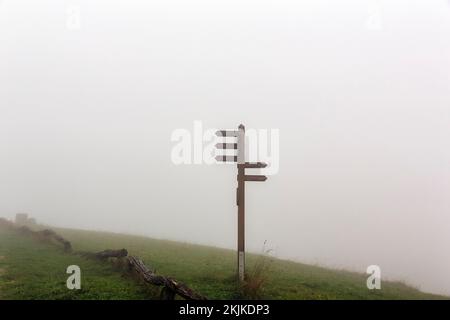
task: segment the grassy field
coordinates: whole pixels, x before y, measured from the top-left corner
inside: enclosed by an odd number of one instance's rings
[[[124,277],[109,264],[83,258],[79,256],[64,253],[62,249],[58,248],[53,245],[35,241],[30,237],[18,234],[10,230],[0,230],[0,299],[144,299],[148,294],[147,289]],[[66,270],[69,265],[79,265],[82,273],[82,290],[67,290],[66,285],[67,276]]]
[[[18,234],[13,231],[0,229],[0,299],[147,299],[157,297],[157,291],[137,283],[109,263],[86,259],[78,255],[64,253],[62,249],[54,245],[35,241],[30,237]],[[54,229],[71,242],[75,251],[97,252],[102,250],[126,248],[130,254],[141,257],[147,265],[151,266],[160,274],[171,276],[211,299],[228,299],[248,297],[237,287],[234,274],[235,264],[235,252],[230,250],[120,234],[64,229]],[[254,255],[248,255],[247,262],[249,272],[264,264],[262,275],[265,280],[262,289],[258,291],[260,298],[273,299],[438,299],[443,297],[424,293],[400,283],[382,281],[382,290],[367,290],[366,285],[367,275],[343,271],[332,270],[308,265]],[[66,289],[66,268],[70,265],[79,265],[82,272],[82,290],[72,290]]]

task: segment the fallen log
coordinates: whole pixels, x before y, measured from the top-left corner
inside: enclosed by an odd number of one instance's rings
[[[63,244],[64,248],[64,249],[66,252],[70,252],[72,251],[72,247],[70,242],[62,237],[52,230],[48,229],[46,229],[44,230],[35,232],[39,235],[42,235],[43,237],[48,239],[52,239]]]
[[[185,299],[192,300],[208,300],[203,295],[198,294],[184,284],[173,279],[169,277],[159,276],[161,275],[156,275],[154,271],[150,270],[139,258],[132,256],[128,256],[127,261],[130,269],[138,275],[144,282],[155,285],[159,286],[163,286],[161,293],[161,298],[173,300],[176,293]]]
[[[128,255],[128,251],[125,249],[121,249],[119,250],[105,250],[94,254],[94,257],[103,260],[110,258],[122,258],[127,256]]]
[[[163,287],[160,294],[160,300],[174,300],[175,298],[175,292],[174,292],[166,287]]]

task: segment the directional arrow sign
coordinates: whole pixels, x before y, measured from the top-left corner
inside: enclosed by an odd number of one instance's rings
[[[221,149],[237,149],[237,143],[217,143],[215,146],[216,148]]]
[[[228,162],[237,162],[237,156],[232,156],[222,155],[218,155],[220,156],[216,156],[215,158],[217,161]]]
[[[263,168],[267,167],[267,163],[260,162],[254,163],[246,162],[244,166],[246,168]]]
[[[233,131],[223,130],[218,130],[220,131],[216,131],[216,135],[220,137],[237,137],[238,135],[238,131],[232,130]]]
[[[244,178],[245,181],[258,181],[262,182],[267,180],[267,177],[266,176],[256,175],[245,175]]]

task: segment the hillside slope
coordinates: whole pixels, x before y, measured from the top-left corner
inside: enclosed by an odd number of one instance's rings
[[[75,299],[144,299],[152,294],[147,288],[125,278],[110,265],[83,258],[79,256],[66,253],[61,249],[51,244],[37,242],[33,239],[13,231],[0,228],[0,299],[64,299],[68,300]],[[66,286],[67,277],[66,270],[69,265],[77,265],[81,268],[82,290],[68,290]]]
[[[142,299],[156,297],[155,291],[144,287],[114,269],[110,264],[89,260],[79,256],[67,254],[54,246],[36,241],[11,231],[0,229],[0,298],[7,299]],[[97,252],[108,248],[115,249],[126,248],[130,254],[139,256],[159,273],[176,278],[210,299],[228,299],[240,297],[234,276],[235,264],[235,251],[209,247],[121,234],[65,229],[54,229],[71,242],[75,251]],[[261,293],[261,298],[274,299],[438,299],[443,297],[424,293],[400,283],[383,281],[381,290],[367,290],[366,285],[367,275],[343,271],[332,270],[278,259],[270,259],[265,261],[268,268],[265,272],[267,280]],[[82,290],[72,292],[66,288],[65,283],[68,276],[65,272],[67,267],[72,264],[79,265],[82,271]],[[264,259],[260,256],[248,255],[249,272]]]

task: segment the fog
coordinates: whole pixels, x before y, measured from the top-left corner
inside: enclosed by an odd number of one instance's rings
[[[364,272],[369,265],[380,265],[382,278],[402,280],[425,291],[450,294],[450,145],[450,6],[448,1],[349,1],[118,1],[0,0],[0,216],[11,218],[22,211],[49,225],[137,234],[236,249],[236,168],[230,165],[175,165],[171,158],[173,131],[182,128],[192,131],[196,119],[206,128],[233,128],[242,123],[254,129],[279,129],[279,171],[263,183],[247,183],[246,249],[262,253],[264,241],[275,257]]]

